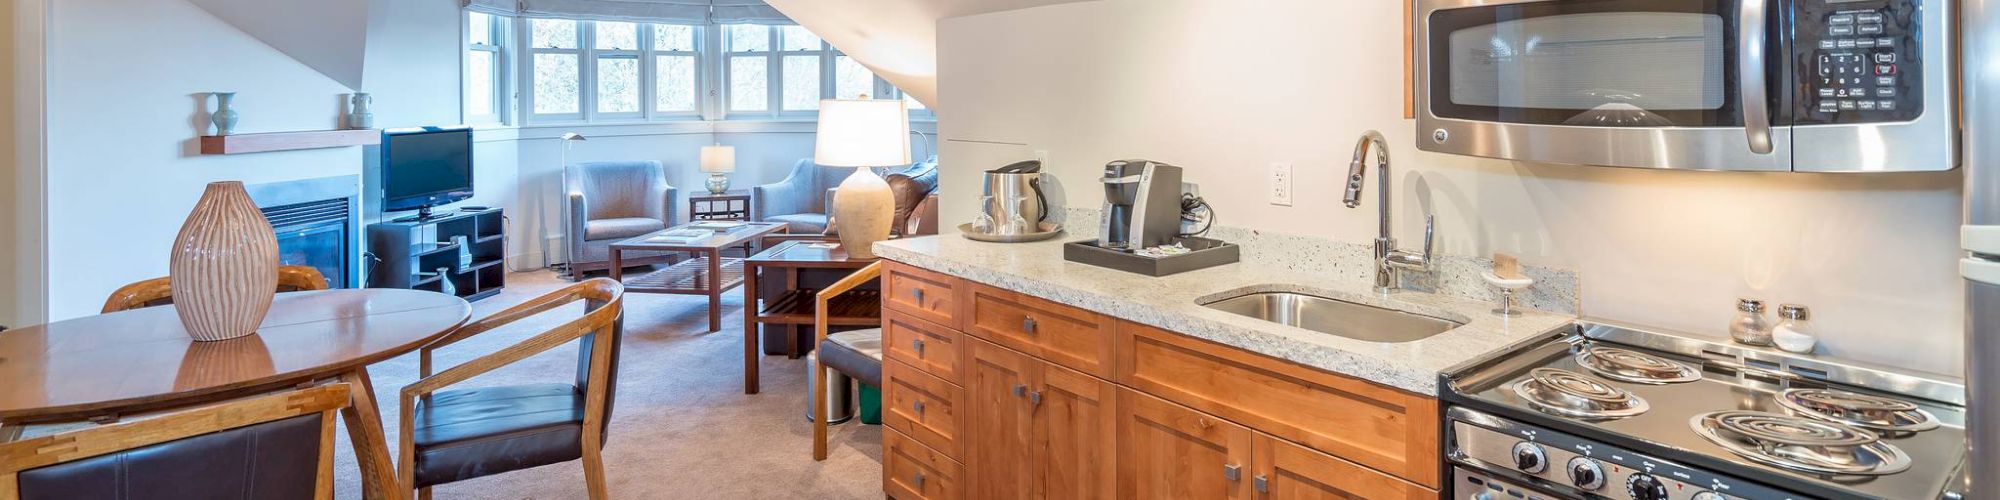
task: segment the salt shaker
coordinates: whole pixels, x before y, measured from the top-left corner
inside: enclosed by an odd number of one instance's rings
[[[1779,313],[1780,321],[1771,331],[1771,340],[1782,350],[1798,353],[1810,353],[1818,341],[1812,332],[1809,309],[1805,306],[1793,304],[1781,304]]]
[[[1737,305],[1738,313],[1732,322],[1729,330],[1732,338],[1737,342],[1748,345],[1759,346],[1772,346],[1771,323],[1765,315],[1764,303],[1760,300],[1745,298],[1741,298]]]

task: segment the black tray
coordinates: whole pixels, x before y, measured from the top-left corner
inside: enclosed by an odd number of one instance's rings
[[[1126,251],[1109,249],[1097,246],[1095,239],[1072,242],[1064,244],[1064,259],[1069,261],[1157,277],[1234,263],[1240,261],[1240,246],[1219,240],[1197,237],[1179,237],[1174,240],[1192,251],[1188,253],[1160,258],[1154,258],[1136,255]]]

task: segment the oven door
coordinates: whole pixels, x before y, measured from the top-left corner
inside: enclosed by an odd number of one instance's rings
[[[1610,166],[1714,170],[1792,170],[1790,125],[1774,109],[1789,100],[1784,79],[1789,62],[1776,15],[1783,0],[1418,0],[1417,22],[1419,148],[1430,151],[1528,161]]]

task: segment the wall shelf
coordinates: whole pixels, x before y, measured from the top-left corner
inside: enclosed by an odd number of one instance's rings
[[[204,155],[220,155],[372,145],[379,144],[381,133],[378,129],[361,129],[357,130],[333,130],[235,134],[223,136],[200,136],[200,152]]]

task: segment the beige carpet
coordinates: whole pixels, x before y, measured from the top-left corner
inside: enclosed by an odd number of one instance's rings
[[[880,498],[880,428],[852,421],[833,427],[829,460],[816,463],[811,458],[811,424],[803,416],[804,361],[768,356],[762,360],[762,393],[750,396],[742,393],[742,291],[732,290],[724,301],[722,330],[707,334],[705,296],[634,294],[626,295],[626,327],[609,443],[604,453],[612,497],[624,499],[738,498],[747,499],[816,498]],[[439,486],[432,490],[438,499],[573,499],[586,497],[581,462],[570,462]],[[547,314],[514,328],[489,332],[441,351],[434,364],[440,370],[509,345],[576,315],[580,308]],[[470,386],[573,380],[576,351],[572,344],[467,382]],[[398,438],[397,391],[418,376],[414,353],[370,367],[392,450]],[[548,272],[510,274],[506,293],[474,303],[475,319],[566,284]],[[338,461],[338,499],[359,498],[359,478],[343,428]]]

